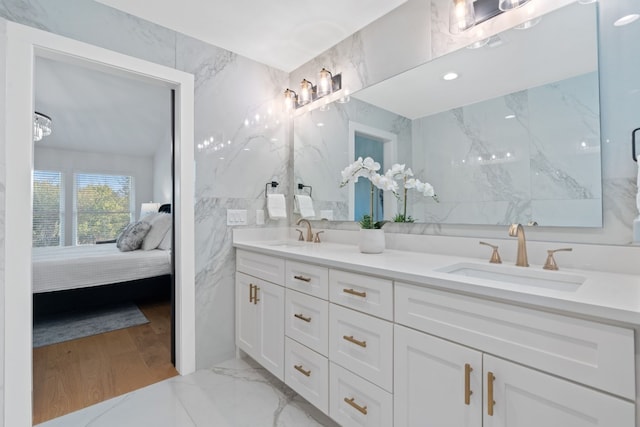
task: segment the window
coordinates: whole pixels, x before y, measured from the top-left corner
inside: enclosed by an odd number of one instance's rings
[[[33,210],[32,243],[33,247],[56,246],[61,246],[63,243],[64,229],[64,195],[62,173],[50,171],[36,171],[33,172]]]
[[[76,245],[93,244],[97,241],[115,239],[122,230],[134,217],[133,177],[129,176],[94,174],[74,174],[74,240]]]

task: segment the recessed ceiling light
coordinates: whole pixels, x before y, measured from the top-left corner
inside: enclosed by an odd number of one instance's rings
[[[578,3],[586,5],[587,4],[595,3],[597,1],[595,0],[578,0]]]
[[[323,122],[319,122],[315,125],[318,127],[323,127],[324,125],[324,123]]]
[[[250,151],[250,148],[244,148],[243,151]]]
[[[614,22],[614,26],[618,27],[630,24],[640,18],[640,14],[631,14],[623,16]]]
[[[458,78],[458,74],[454,72],[449,72],[444,75],[443,76],[442,78],[447,81],[450,81]]]
[[[516,117],[514,114],[508,114],[510,115],[506,115],[505,118],[506,119],[512,119]]]

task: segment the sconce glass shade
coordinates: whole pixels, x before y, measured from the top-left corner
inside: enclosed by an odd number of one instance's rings
[[[300,85],[300,93],[298,101],[299,105],[305,105],[312,101],[313,97],[313,87],[312,83],[305,79],[304,78]]]
[[[473,0],[451,0],[450,7],[449,30],[451,34],[458,34],[469,29],[475,25],[475,12],[473,4]]]
[[[317,87],[317,96],[319,97],[327,95],[333,92],[333,84],[332,77],[333,79],[332,73],[324,68],[323,67],[319,74],[319,79]]]
[[[500,0],[498,6],[501,11],[508,11],[513,9],[518,8],[529,2],[531,0]]]
[[[50,117],[39,112],[35,112],[33,119],[33,140],[36,142],[42,140],[45,136],[49,136],[52,132],[52,121]]]
[[[291,111],[296,108],[297,102],[297,94],[293,91],[287,88],[284,93],[284,105],[285,111]]]

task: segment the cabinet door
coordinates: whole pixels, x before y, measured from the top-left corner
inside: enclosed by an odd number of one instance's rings
[[[482,353],[429,335],[396,325],[394,333],[395,338],[394,353],[395,351],[394,426],[447,427],[482,427]]]
[[[257,345],[258,341],[257,316],[258,307],[252,302],[250,302],[251,290],[257,283],[256,279],[243,273],[236,272],[236,346],[255,359],[257,356]]]
[[[284,298],[285,294],[284,287],[260,280],[257,282],[258,287],[255,292],[258,310],[257,314],[258,318],[258,353],[255,357],[257,361],[279,379],[284,381],[284,318],[285,302]]]
[[[485,372],[484,419],[484,427],[585,427],[590,426],[613,427],[631,427],[635,426],[634,415],[635,409],[633,403],[598,391],[488,355],[484,355],[483,362]],[[492,416],[488,403],[494,401]]]

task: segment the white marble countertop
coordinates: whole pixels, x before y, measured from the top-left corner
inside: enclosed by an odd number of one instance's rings
[[[514,284],[498,281],[464,276],[438,271],[459,263],[472,263],[476,265],[490,265],[486,259],[387,249],[381,254],[362,254],[356,245],[329,242],[311,243],[283,240],[260,240],[252,241],[236,240],[233,245],[237,248],[304,262],[320,264],[333,268],[342,269],[383,277],[392,278],[397,282],[405,282],[464,293],[514,303],[591,318],[640,326],[640,276],[588,270],[566,269],[556,272],[543,270],[541,264],[528,267],[513,267],[511,263],[491,265],[498,269],[504,266],[506,271],[521,268],[536,274],[534,270],[544,272],[547,278],[573,276],[581,276],[586,280],[575,290],[563,290],[533,285]]]

